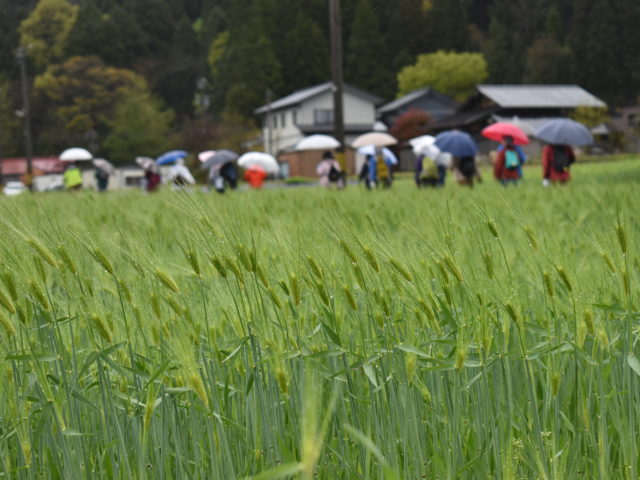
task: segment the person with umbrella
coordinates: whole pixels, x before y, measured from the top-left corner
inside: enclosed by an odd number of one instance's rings
[[[238,154],[230,150],[222,149],[224,150],[202,152],[198,158],[203,162],[200,168],[204,170],[209,169],[208,178],[209,185],[213,185],[217,192],[223,194],[225,191],[225,182],[227,182],[232,190],[237,189],[238,171],[234,163],[238,158]]]
[[[187,167],[185,166],[183,158],[177,158],[170,170],[167,179],[168,182],[173,182],[176,188],[183,188],[189,185],[194,185],[196,182],[193,176]]]
[[[456,130],[451,130],[442,132],[437,135],[434,144],[437,147],[443,152],[449,153],[454,157],[451,166],[454,176],[458,184],[473,187],[474,181],[483,182],[476,164],[475,156],[477,153],[477,147],[474,141],[470,135],[464,132]]]
[[[63,180],[65,189],[71,191],[76,191],[82,189],[82,175],[79,168],[75,162],[70,162],[66,167],[63,176]]]
[[[267,176],[266,171],[260,166],[255,164],[251,165],[245,170],[243,178],[248,182],[251,188],[258,189],[262,188],[264,181]]]
[[[547,122],[536,130],[535,136],[547,143],[543,149],[542,156],[543,178],[543,185],[547,186],[551,183],[567,183],[571,177],[569,169],[576,159],[571,145],[582,146],[593,143],[593,137],[587,128],[578,122],[569,119],[559,118]]]
[[[115,172],[113,165],[105,159],[97,158],[99,159],[93,159],[92,162],[95,168],[95,176],[97,188],[99,192],[103,192],[107,190],[109,181],[110,175]]]
[[[386,155],[385,155],[382,148],[376,147],[374,153],[370,153],[366,155],[367,175],[367,187],[369,188],[381,185],[385,188],[390,188],[393,181],[393,171],[392,173],[393,161]]]
[[[322,157],[322,161],[317,165],[316,171],[319,177],[319,184],[324,187],[329,187],[331,183],[335,183],[338,189],[344,188],[344,177],[339,164],[330,151],[325,151]]]
[[[524,154],[521,155],[516,149],[513,136],[505,135],[504,138],[503,148],[498,150],[497,156],[494,165],[494,177],[505,186],[512,184],[516,184],[521,177],[521,166],[524,162]]]
[[[567,145],[554,145],[548,144],[543,148],[542,155],[543,181],[543,185],[547,187],[550,183],[554,183],[566,184],[571,178],[570,167],[575,161],[575,155],[571,146]]]

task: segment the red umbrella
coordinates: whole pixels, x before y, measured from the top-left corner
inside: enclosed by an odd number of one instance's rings
[[[498,142],[502,142],[505,136],[512,136],[516,145],[525,145],[529,143],[529,139],[525,132],[515,125],[505,122],[497,122],[487,127],[482,130],[482,135],[487,138]]]

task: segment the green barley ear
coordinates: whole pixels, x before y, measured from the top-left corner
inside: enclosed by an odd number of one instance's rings
[[[179,289],[178,286],[172,277],[166,272],[156,268],[155,273],[156,277],[160,280],[161,283],[174,292],[179,293]]]
[[[349,286],[345,284],[342,287],[343,292],[348,304],[352,310],[356,311],[357,309],[357,305],[354,297]]]
[[[197,276],[200,276],[200,266],[197,255],[196,251],[192,249],[188,249],[184,253],[192,269]]]
[[[321,269],[314,259],[310,256],[307,256],[306,260],[309,267],[312,272],[318,279],[322,280],[324,277],[323,278],[323,273]]]
[[[100,248],[96,247],[90,247],[89,251],[94,258],[109,274],[114,275],[114,271],[113,267],[111,263]]]
[[[562,266],[556,266],[556,270],[560,278],[565,286],[569,292],[573,292],[573,288],[567,273]]]
[[[467,347],[463,345],[459,345],[456,349],[455,360],[455,369],[459,371],[463,368],[467,353]]]
[[[150,297],[150,304],[153,312],[157,319],[161,318],[161,311],[160,304],[158,296],[154,293],[152,293]]]
[[[78,273],[77,267],[73,259],[69,253],[63,245],[59,244],[57,248],[58,253],[61,258],[63,263],[70,272],[74,274]]]
[[[120,288],[120,290],[125,298],[129,304],[133,304],[131,291],[129,287],[125,281],[121,279],[118,279],[118,285]]]
[[[50,305],[48,300],[45,294],[42,290],[39,285],[31,280],[28,280],[28,287],[31,292],[33,296],[45,311],[49,311]]]
[[[279,280],[278,285],[281,288],[285,295],[290,296],[290,291],[285,280]]]
[[[407,269],[407,268],[394,258],[389,258],[389,262],[393,268],[397,270],[407,281],[411,283],[413,282],[413,278],[411,274]]]
[[[227,278],[227,271],[225,267],[223,262],[217,257],[215,256],[211,256],[210,261],[213,265],[217,271],[223,278]]]
[[[497,239],[499,237],[497,225],[494,219],[488,219],[486,223],[487,226],[492,235]]]
[[[269,287],[267,290],[267,292],[272,301],[277,307],[281,309],[282,308],[282,304],[279,298],[273,288]]]
[[[600,254],[601,256],[608,268],[612,273],[616,273],[616,268],[613,262],[606,252],[601,250]]]
[[[11,272],[7,271],[3,272],[1,277],[4,284],[8,291],[11,298],[14,302],[18,300],[18,293],[16,281]]]
[[[4,316],[4,314],[0,313],[0,324],[7,333],[7,334],[11,336],[15,336],[16,334],[16,330],[13,324],[10,319]]]
[[[411,383],[413,379],[415,372],[417,360],[417,355],[414,353],[407,353],[405,359],[405,368],[408,382]]]
[[[493,279],[494,277],[493,260],[491,255],[487,252],[488,253],[482,253],[481,255],[487,274],[490,279]]]
[[[40,257],[50,265],[54,267],[58,267],[54,257],[51,253],[47,248],[32,237],[28,237],[26,240],[29,245],[40,255]]]
[[[289,380],[287,372],[281,367],[276,368],[276,377],[279,389],[283,395],[287,396],[289,387]]]
[[[626,254],[628,250],[627,236],[625,228],[621,223],[618,223],[616,227],[616,232],[618,239],[619,244],[623,254]]]
[[[561,376],[559,372],[553,372],[551,381],[552,393],[552,397],[556,397],[559,391],[560,385]]]
[[[363,250],[365,257],[372,268],[378,273],[380,272],[380,268],[378,263],[372,250],[368,247],[364,247]]]
[[[509,302],[505,304],[505,309],[508,315],[514,323],[516,323],[519,327],[521,324],[521,319],[515,307]]]
[[[538,248],[538,242],[532,227],[528,225],[524,227],[524,230],[528,239],[530,245],[532,249],[537,250]]]
[[[262,264],[258,264],[256,269],[256,273],[258,277],[259,280],[265,288],[269,288],[270,284],[265,270]]]
[[[355,254],[348,244],[342,239],[340,239],[339,243],[340,247],[348,258],[349,258],[352,263],[357,263],[357,258]]]
[[[463,277],[461,272],[458,267],[453,260],[449,255],[445,255],[444,260],[444,262],[453,275],[455,276],[459,283],[463,283]]]
[[[584,346],[585,341],[588,328],[585,322],[581,321],[578,327],[576,343],[581,350]]]
[[[15,307],[10,298],[7,297],[5,293],[1,290],[0,291],[0,305],[6,309],[9,313],[13,314],[17,313]]]
[[[113,335],[111,331],[106,322],[102,318],[97,315],[92,313],[89,318],[90,318],[91,322],[100,336],[108,343],[112,343],[113,339]]]
[[[554,290],[552,280],[550,275],[548,271],[544,271],[543,274],[543,281],[545,288],[546,291],[549,297],[554,297]]]
[[[245,282],[245,280],[243,270],[240,269],[239,265],[230,258],[229,257],[225,257],[225,261],[226,265],[234,274],[240,283],[240,284],[244,286]]]
[[[445,267],[444,263],[441,261],[435,262],[438,267],[443,278],[443,283],[448,285],[449,281],[449,275],[446,268]]]
[[[294,273],[290,273],[289,277],[290,287],[292,298],[295,305],[300,305],[301,301],[300,289],[298,277]]]
[[[584,317],[584,322],[586,325],[588,332],[590,335],[594,335],[595,331],[594,316],[593,312],[590,308],[584,311],[583,319]]]
[[[361,268],[359,264],[353,262],[352,266],[356,279],[356,281],[360,287],[364,290],[366,290],[366,285],[363,273]]]

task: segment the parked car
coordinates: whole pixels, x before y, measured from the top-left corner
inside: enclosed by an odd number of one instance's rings
[[[10,196],[14,196],[28,191],[28,189],[22,182],[18,181],[11,181],[7,182],[3,189],[3,194]]]

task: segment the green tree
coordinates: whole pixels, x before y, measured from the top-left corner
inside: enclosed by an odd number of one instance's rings
[[[393,95],[394,88],[393,73],[388,66],[384,53],[384,42],[379,27],[377,18],[369,0],[359,0],[358,6],[351,30],[351,36],[348,43],[348,52],[346,57],[345,74],[346,81],[368,91],[388,97]]]
[[[470,41],[467,5],[461,1],[455,0],[431,0],[431,7],[428,11],[427,16],[427,28],[425,32],[425,36],[428,41],[427,51],[443,50],[460,51],[467,51],[470,46]]]
[[[40,118],[40,140],[43,150],[63,147],[72,144],[84,144],[87,132],[97,132],[99,140],[104,138],[109,129],[109,119],[125,93],[129,94],[132,90],[145,91],[147,87],[144,78],[131,71],[106,66],[98,57],[73,57],[63,63],[51,66],[35,80],[35,93],[34,118]]]
[[[40,0],[36,7],[26,19],[21,22],[19,28],[21,44],[27,48],[27,53],[37,67],[42,67],[61,59],[69,33],[75,22],[77,16],[78,8],[65,0]]]
[[[21,130],[21,121],[19,117],[14,114],[15,105],[13,101],[15,97],[12,85],[8,78],[0,75],[0,158],[15,155],[22,151],[23,147],[23,136]]]
[[[440,92],[451,96],[460,101],[465,99],[468,95],[472,93],[476,85],[483,82],[487,76],[487,64],[481,53],[460,53],[439,51],[434,53],[419,55],[415,64],[404,68],[398,75],[398,83],[399,87],[398,96],[404,95],[414,90],[430,86]]]
[[[130,163],[135,155],[156,156],[169,149],[171,142],[171,126],[174,116],[172,111],[164,107],[161,101],[151,96],[149,92],[133,88],[125,90],[121,93],[121,98],[108,124],[110,131],[103,144],[104,149],[110,159],[117,163]]]
[[[589,128],[593,128],[608,121],[610,117],[609,117],[607,109],[603,107],[578,107],[571,113],[570,117],[576,121],[581,123]]]
[[[527,51],[524,81],[531,83],[558,83],[571,82],[571,72],[566,66],[570,64],[571,52],[569,48],[560,44],[552,35],[545,35],[538,38]]]

